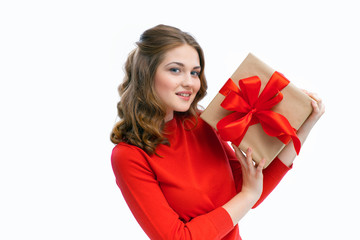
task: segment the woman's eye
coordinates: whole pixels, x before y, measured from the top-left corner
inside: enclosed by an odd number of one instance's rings
[[[199,77],[200,76],[200,72],[196,71],[192,71],[191,74],[191,75]]]
[[[180,71],[180,69],[178,68],[171,68],[170,71],[174,73],[179,73]]]

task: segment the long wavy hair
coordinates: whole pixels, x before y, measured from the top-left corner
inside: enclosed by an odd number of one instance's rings
[[[111,133],[111,140],[114,144],[125,142],[139,147],[149,154],[154,154],[157,146],[161,143],[167,143],[167,139],[164,136],[164,120],[166,113],[166,107],[161,101],[157,95],[154,88],[154,76],[159,65],[163,60],[166,53],[170,50],[185,44],[193,47],[197,52],[199,56],[201,71],[199,77],[201,84],[200,88],[188,111],[183,113],[175,113],[188,117],[194,117],[197,121],[198,111],[198,103],[206,94],[207,84],[204,72],[205,64],[203,50],[194,38],[189,34],[174,27],[163,25],[159,25],[145,31],[141,36],[136,48],[130,53],[125,64],[125,76],[118,89],[121,100],[117,104],[118,115],[121,119],[115,125]]]

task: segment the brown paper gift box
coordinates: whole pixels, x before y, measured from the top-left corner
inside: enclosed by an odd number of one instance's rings
[[[283,100],[272,108],[271,110],[281,114],[287,118],[293,128],[298,129],[305,121],[312,111],[311,98],[304,93],[293,84],[291,82],[281,91],[283,95]],[[285,146],[285,144],[275,137],[271,137],[264,132],[260,124],[256,124],[251,126],[250,126],[239,146],[239,147],[244,153],[249,146],[253,149],[253,160],[257,163],[264,157],[266,161],[265,166],[266,168],[271,162],[281,151]],[[254,76],[258,76],[261,81],[260,94],[275,71],[275,70],[250,53],[240,65],[231,77],[231,78],[239,88],[238,80]],[[222,118],[228,115],[232,112],[221,107],[220,104],[226,98],[222,94],[218,93],[208,106],[203,112],[200,117],[210,125],[217,130],[216,125]]]

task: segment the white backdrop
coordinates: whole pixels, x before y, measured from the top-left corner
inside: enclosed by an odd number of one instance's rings
[[[113,145],[109,140],[109,134],[116,120],[117,88],[123,77],[123,65],[127,55],[144,30],[161,23],[175,26],[194,35],[205,51],[206,63],[205,69],[209,85],[208,96],[200,103],[205,107],[223,84],[250,51],[289,78],[295,85],[319,93],[326,105],[326,112],[309,137],[291,171],[262,205],[251,211],[240,223],[241,236],[246,240],[267,239],[359,239],[358,218],[360,212],[358,139],[359,131],[358,95],[360,43],[359,24],[360,20],[359,7],[355,0],[329,1],[306,0],[302,1],[267,0],[225,1],[127,1],[93,0],[33,1],[9,0],[0,2],[0,194],[0,239],[147,239],[128,209],[117,186],[111,169],[110,158]]]

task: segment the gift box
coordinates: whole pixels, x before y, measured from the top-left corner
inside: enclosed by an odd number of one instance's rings
[[[223,140],[230,141],[236,145],[245,153],[249,146],[253,149],[252,157],[257,164],[264,157],[266,161],[265,166],[266,168],[271,162],[291,140],[298,154],[301,144],[296,135],[296,131],[304,122],[312,112],[311,98],[304,93],[281,74],[250,53],[241,64],[200,116],[205,121],[218,131]]]

